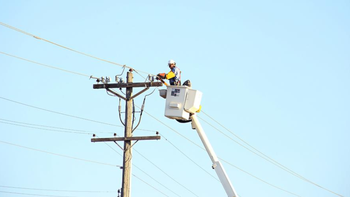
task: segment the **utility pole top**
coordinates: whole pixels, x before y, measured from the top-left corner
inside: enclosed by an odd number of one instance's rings
[[[122,184],[121,197],[131,197],[131,193],[130,189],[131,185],[131,174],[132,162],[131,164],[132,156],[132,146],[140,140],[158,140],[162,137],[158,136],[137,136],[133,137],[133,132],[138,126],[138,123],[135,129],[133,126],[133,118],[132,116],[134,112],[133,109],[134,105],[133,103],[133,99],[149,89],[151,87],[159,87],[163,85],[162,82],[151,82],[137,83],[133,83],[133,76],[131,69],[127,74],[127,79],[126,83],[121,82],[119,83],[106,83],[103,79],[101,84],[94,84],[92,89],[105,89],[109,92],[113,94],[126,101],[125,110],[124,134],[124,137],[98,138],[92,138],[90,142],[108,142],[113,141],[117,143],[116,141],[124,141],[124,148],[120,147],[124,150],[123,159],[123,173]],[[124,96],[110,89],[112,88],[116,88],[120,89],[122,88],[126,88],[126,92]],[[138,87],[144,88],[144,89],[133,95],[133,89]],[[141,116],[142,114],[143,106],[141,110]],[[136,141],[133,145],[132,141]],[[96,80],[99,82],[99,79]]]

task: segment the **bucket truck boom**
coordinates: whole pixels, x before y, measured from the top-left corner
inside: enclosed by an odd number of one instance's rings
[[[195,128],[209,156],[213,163],[212,167],[216,172],[217,176],[219,177],[220,181],[224,188],[226,192],[228,197],[237,197],[237,195],[234,189],[228,176],[225,171],[223,166],[216,155],[205,133],[196,116],[196,114],[195,114],[191,116],[192,122],[192,127]]]
[[[219,177],[220,181],[223,186],[228,197],[238,197],[234,189],[228,176],[225,171],[223,166],[219,160],[212,147],[196,115],[196,114],[200,109],[200,103],[202,95],[201,91],[191,89],[190,87],[184,86],[167,86],[167,90],[160,90],[160,96],[166,99],[165,116],[171,119],[179,120],[185,122],[189,120],[192,122],[192,128],[196,130],[211,160],[213,164],[212,167],[216,172],[217,176]]]

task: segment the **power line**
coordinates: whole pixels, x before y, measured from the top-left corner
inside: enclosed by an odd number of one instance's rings
[[[31,150],[37,151],[54,155],[64,157],[78,160],[88,162],[111,166],[116,167],[122,168],[122,166],[110,164],[83,159],[78,158],[64,155],[50,152],[32,148],[15,144],[3,141],[0,141],[0,143],[6,144],[23,148]],[[89,193],[114,193],[116,192],[110,191],[87,191],[67,190],[60,190],[46,189],[30,188],[20,187],[6,186],[0,185],[0,187],[7,188],[21,189],[28,190],[48,191],[60,192],[64,192]],[[0,193],[8,193],[12,194],[29,195],[42,196],[59,197],[69,197],[67,196],[62,196],[44,195],[32,194],[24,193],[12,192],[0,191]],[[145,181],[133,174],[136,178],[147,184],[149,186],[166,196],[165,194],[158,189],[154,187]]]
[[[0,22],[0,25],[11,29],[29,36],[34,38],[40,40],[44,41],[62,48],[75,52],[79,54],[93,58],[101,61],[109,63],[115,65],[128,68],[136,71],[136,68],[135,70],[131,67],[117,63],[107,60],[90,55],[73,49],[56,43],[40,37],[24,31],[22,30],[9,25],[2,22]],[[139,70],[137,70],[137,71],[140,72],[147,74],[149,74],[149,73]]]
[[[26,123],[15,121],[14,121],[3,119],[0,118],[0,124],[1,123],[10,124],[18,126],[22,126],[31,128],[38,129],[49,130],[56,131],[56,130],[41,128],[34,127],[28,126],[24,126],[27,125],[31,125],[44,127],[61,129],[70,130],[77,131],[81,131],[83,130],[66,129],[68,128],[55,127],[43,125],[33,124]],[[23,148],[27,148],[33,150],[57,155],[57,154],[39,150],[38,149],[34,149],[27,147],[22,146],[9,143],[7,144],[18,146]],[[43,108],[40,108],[15,101],[1,97],[0,98],[13,102],[27,106],[36,108],[41,109]],[[139,129],[138,130],[152,131],[153,130]],[[2,122],[1,120],[7,121],[9,122]],[[7,143],[5,142],[4,142],[0,141],[0,143]],[[56,113],[63,114],[59,112],[58,112],[54,112]],[[171,191],[170,189],[163,185],[165,187]],[[70,158],[72,158],[69,156],[65,156]],[[61,132],[66,132],[64,131],[58,131]],[[148,174],[144,172],[143,170],[144,174]],[[152,176],[151,178],[155,180]],[[155,181],[159,183],[161,182],[157,181]],[[20,124],[24,124],[24,125],[20,125]],[[105,143],[107,145],[110,147],[109,145]],[[58,156],[62,156],[64,155],[60,155]],[[52,112],[51,110],[48,111]],[[44,109],[45,111],[47,110],[45,109]],[[84,120],[86,119],[84,118],[83,118]],[[141,170],[142,172],[141,168],[139,168]],[[67,132],[70,133],[69,131]],[[112,149],[115,151],[113,148]],[[153,132],[155,132],[154,130]],[[83,134],[85,134],[84,132]],[[19,124],[16,124],[17,123]]]
[[[237,169],[250,176],[266,184],[274,187],[275,188],[288,193],[291,194],[298,196],[298,195],[295,194],[272,184],[267,182],[262,179],[258,178],[258,177],[253,175],[253,174],[247,172],[229,162],[225,161],[227,163],[231,166],[236,168]],[[194,145],[198,147],[204,151],[205,151],[205,149],[191,140],[180,133],[163,122],[152,115],[146,111],[144,111],[147,115],[151,116],[151,117],[159,122],[185,139]],[[222,160],[224,161],[223,158]]]
[[[13,55],[3,52],[0,51],[0,53],[8,56],[16,58],[22,60],[33,63],[39,65],[50,68],[58,70],[69,73],[82,76],[87,77],[91,77],[88,75],[84,74],[68,70],[53,66],[37,62],[27,59]]]
[[[173,193],[178,196],[180,196],[166,186],[147,173],[135,164],[133,164],[133,167],[135,167],[139,170],[141,171],[153,180],[159,184]],[[122,157],[122,154],[121,154],[117,151],[111,146],[108,143],[104,142],[104,144],[105,144],[120,156]],[[160,191],[148,183],[138,177],[132,173],[132,175],[139,179],[143,182],[146,183],[146,184],[160,192]],[[162,192],[161,192],[162,194],[164,193]]]
[[[106,60],[84,53],[78,51],[64,46],[45,39],[26,32],[17,28],[11,26],[4,23],[0,22],[0,25],[2,25],[9,28],[25,34],[31,36],[35,38],[55,45],[80,54],[87,56],[103,61],[114,64],[120,66],[126,67],[127,66],[123,65]],[[0,52],[1,53],[10,56],[27,61],[44,66],[56,69],[63,71],[68,72],[79,75],[86,76],[90,76],[88,75],[87,75],[79,73],[66,70],[60,68],[47,65],[36,62],[22,58],[15,56],[2,52]],[[287,171],[289,171],[296,176],[321,188],[331,192],[337,195],[342,196],[338,194],[320,186],[306,179],[300,175],[290,170],[284,166],[273,160],[277,165],[281,165],[283,170],[284,167]],[[270,159],[270,158],[265,155],[264,156],[266,157]],[[134,69],[130,67],[129,67],[127,68]]]
[[[177,150],[182,154],[193,163],[198,167],[204,171],[206,173],[219,182],[220,182],[219,179],[218,179],[207,171],[202,167],[198,164],[192,159],[182,151],[176,146],[172,143],[162,134],[160,134],[165,140]]]
[[[22,103],[8,99],[4,98],[5,97],[0,97],[2,99],[13,102],[19,104],[31,107],[42,110],[51,112],[56,113],[63,115],[67,115],[67,116],[81,119],[85,120],[89,120],[90,119],[82,118],[65,114],[58,112],[56,112],[49,110],[44,109]],[[177,133],[177,134],[181,136],[190,142],[203,150],[204,150],[203,148],[188,138],[184,136],[164,123],[147,112],[145,110],[145,114],[146,113],[153,118],[169,128],[170,129]],[[234,168],[241,169],[232,164],[229,165],[236,167]],[[114,125],[106,123],[109,125],[115,126],[119,126],[118,125]],[[275,188],[280,188],[276,186],[275,186]],[[261,180],[263,179],[259,179],[257,180]],[[271,184],[269,183],[269,185],[273,185]],[[257,177],[252,176],[255,178]],[[244,171],[243,171],[243,172],[247,173]],[[250,174],[249,174],[250,176],[252,175]],[[263,182],[266,183],[266,181]],[[97,121],[92,121],[95,122]],[[97,122],[100,123],[102,122]]]
[[[136,176],[137,175],[132,174],[134,177],[140,180],[144,183],[151,187],[155,190],[164,195],[165,196],[169,196],[167,195],[155,187],[154,187],[145,181]]]
[[[103,192],[104,191],[84,191],[66,190],[53,190],[45,189],[27,188],[20,187],[2,186],[0,184],[0,187],[9,188],[23,189],[32,190],[50,191],[65,192],[77,192],[96,193],[103,193]],[[0,142],[1,143],[3,143],[21,147],[21,148],[25,148],[33,150],[51,154],[55,154],[54,155],[66,157],[79,160],[91,162],[95,163],[104,164],[104,163],[92,161],[91,160],[81,159],[69,156],[58,154],[40,150],[22,146],[14,144],[1,141]],[[175,194],[177,194],[171,190],[164,185],[160,183],[160,182],[156,180],[140,168],[136,166],[134,166],[144,173],[149,176],[154,180]],[[153,188],[155,188],[135,175],[134,176]],[[116,165],[108,164],[109,165],[115,166]],[[116,167],[120,167],[121,169],[121,165]],[[155,189],[158,191],[161,191],[157,189]],[[163,192],[160,193],[164,194]],[[108,192],[104,192],[105,193],[107,193]],[[106,144],[108,145],[107,142]],[[114,150],[113,147],[112,149]],[[107,165],[106,163],[105,165]]]
[[[256,155],[275,165],[277,164],[275,163],[273,163],[270,158],[264,155],[259,155],[262,154],[261,152],[254,148],[257,152],[254,152],[254,151],[250,149],[246,146],[235,140],[223,132],[213,125],[211,124],[207,121],[199,117],[202,121],[206,123],[213,128],[229,139],[233,141],[247,150]],[[280,167],[282,166],[277,165],[277,167],[281,168],[281,169],[285,170],[287,169]],[[251,147],[250,144],[249,146]],[[258,154],[259,153],[261,154]]]
[[[97,133],[106,133],[113,134],[114,132],[93,131],[87,131],[83,130],[66,128],[50,126],[37,124],[28,123],[16,121],[0,118],[0,123],[4,124],[8,124],[16,126],[26,127],[28,128],[45,130],[57,132],[72,133],[78,134],[82,134],[91,135]]]
[[[58,156],[74,159],[82,161],[94,163],[116,167],[122,168],[122,166],[104,163],[90,160],[78,158],[70,156],[54,153],[37,149],[19,145],[3,141],[0,141],[0,143],[6,144],[23,148],[27,149],[41,152]],[[68,190],[57,190],[30,188],[18,187],[4,186],[0,185],[0,187],[9,188],[23,189],[32,190],[50,191],[63,192],[75,192],[96,193],[111,193],[111,191],[86,191]],[[134,176],[140,180],[163,194],[165,194],[164,193],[152,186],[145,181],[133,174],[133,176]],[[19,193],[17,194],[22,194],[26,195],[23,193]],[[45,196],[50,196],[48,195],[42,195]],[[62,196],[58,196],[56,197],[60,197]],[[36,195],[37,194],[32,194],[34,195]],[[32,195],[31,194],[27,194],[30,195]]]
[[[0,22],[0,25],[4,26],[11,29],[24,34],[32,37],[36,39],[44,41],[57,46],[74,52],[90,57],[96,59],[110,63],[116,65],[120,66],[124,66],[124,65],[113,62],[99,58],[93,56],[70,48],[56,43],[40,37],[24,31],[22,30],[9,25],[2,22]],[[129,67],[127,68],[131,68],[131,69],[133,68]]]
[[[191,161],[215,179],[218,180],[218,179],[213,176],[204,169],[201,167],[191,159],[183,152],[178,148],[162,135],[167,141],[169,143],[173,146],[180,152],[184,155]],[[155,179],[139,167],[137,165],[133,164],[135,167],[144,173],[159,184],[161,185],[173,193],[177,195],[177,194],[167,187]],[[148,161],[162,172],[164,173],[164,171],[158,166],[149,160],[142,154],[136,150],[134,149],[135,151]],[[123,156],[118,152],[112,147],[107,143],[104,143],[115,152],[121,156]],[[168,174],[165,174],[169,177],[174,181],[178,183],[179,184],[184,187],[184,186],[177,181]],[[185,187],[185,189],[189,190],[189,189]]]
[[[27,193],[13,192],[4,191],[0,191],[0,193],[14,194],[21,195],[37,196],[50,197],[74,197],[72,196],[64,196],[50,195],[34,194]]]
[[[144,111],[145,113],[157,121],[171,130],[182,137],[183,138],[185,139],[194,145],[203,150],[205,150],[204,148],[196,143],[190,139],[183,135],[179,132],[172,128],[168,125],[163,122],[146,111]]]
[[[182,154],[193,163],[205,172],[210,175],[210,176],[218,181],[219,181],[218,179],[211,174],[209,173],[202,167],[193,160],[182,151],[176,146],[172,143],[162,134],[160,134],[164,139],[178,151]],[[204,150],[201,146],[197,145],[196,143],[192,141],[188,138],[187,138],[178,132],[162,122],[147,112],[145,110],[145,114],[146,113],[153,118],[169,128],[170,129],[172,130],[181,136],[185,138],[189,141],[195,145],[196,145],[200,148]],[[141,109],[140,107],[136,105],[139,109]]]
[[[56,132],[69,133],[79,134],[92,135],[92,133],[86,133],[82,132],[70,131],[58,130],[47,128],[43,128],[30,126],[18,124],[9,122],[5,122],[0,120],[1,125],[2,124],[6,124],[16,126],[28,128],[35,129],[50,131]]]
[[[178,134],[190,142],[203,150],[204,150],[203,148],[188,138],[184,136],[175,130],[164,123],[147,112],[145,110],[145,114],[146,113],[153,118]],[[0,99],[2,99],[13,102],[19,104],[31,107],[42,110],[51,112],[60,114],[62,115],[63,113],[51,111],[52,110],[48,110],[41,108],[40,108],[33,106],[22,103],[8,99],[4,98],[5,97],[0,97]],[[247,171],[242,170],[236,166],[230,163],[228,164],[240,170],[245,173],[246,173],[254,178],[256,178],[261,181],[263,179],[258,178],[251,174],[246,172]],[[75,116],[67,115],[70,117],[78,118]],[[82,118],[78,117],[79,119],[90,120],[88,119]],[[280,187],[274,186],[275,188],[279,188]],[[0,141],[0,143],[5,143],[1,141]],[[266,183],[268,182],[264,181],[262,182]],[[268,183],[268,185],[273,185],[269,183]],[[117,125],[111,125],[114,126],[119,126]],[[23,146],[17,145],[21,147]],[[43,151],[41,152],[45,152],[47,151]],[[109,164],[107,165],[111,165],[113,164]],[[283,188],[282,191],[284,191]],[[66,115],[68,114],[63,114]],[[110,125],[112,124],[107,124]],[[95,122],[94,120],[93,122]],[[12,143],[11,145],[13,145]],[[29,149],[31,149],[30,147]],[[96,163],[95,161],[94,163]]]
[[[0,100],[1,99],[14,103],[28,107],[43,111],[49,112],[52,113],[69,117],[78,119],[92,122],[105,125],[116,127],[122,127],[124,126],[99,121],[94,120],[82,117],[72,115],[64,113],[51,110],[35,106],[20,102],[10,99],[0,96]],[[148,131],[152,131],[155,132],[157,131],[153,130],[139,128],[139,129],[136,130]]]
[[[42,66],[49,68],[55,69],[58,70],[69,73],[82,76],[91,78],[92,76],[93,75],[89,75],[73,71],[72,71],[65,69],[60,68],[55,66],[53,66],[46,64],[41,63],[31,60],[17,56],[13,55],[0,51],[1,54],[6,55],[10,57],[16,58],[21,60],[36,64]],[[142,77],[140,78],[146,79],[146,77],[145,77],[135,70],[134,71],[140,76]]]
[[[292,195],[300,197],[300,195],[298,195],[282,188],[272,184],[252,174],[240,168],[225,160],[219,157],[220,159],[221,160],[231,166],[241,171],[258,180],[276,189],[283,191]]]
[[[174,194],[178,196],[180,195],[177,194],[169,188],[154,178],[146,172],[134,164],[132,165],[135,167],[139,170],[145,174],[160,185],[167,189]]]
[[[30,188],[18,187],[4,186],[0,185],[0,187],[7,188],[23,189],[30,190],[50,191],[61,192],[76,192],[95,193],[105,193],[109,192],[110,194],[110,191],[85,191],[67,190],[60,190],[44,189]],[[140,168],[136,166],[134,166],[144,173],[150,177],[158,183],[172,192],[177,195],[177,194],[161,183],[152,177],[147,173]],[[18,123],[22,124],[26,124],[28,123],[25,123],[3,119],[0,118],[0,120],[2,120]],[[52,129],[39,128],[27,126],[23,126],[26,127],[37,129],[50,130]],[[137,178],[139,179],[145,183],[153,188],[154,188],[153,186],[149,185],[149,184],[138,177]],[[51,128],[51,126],[39,125],[40,126],[48,127]],[[13,123],[2,122],[0,121],[0,123],[4,123],[11,124]],[[66,128],[53,127],[53,128],[66,129]],[[21,125],[14,124],[12,125],[22,126],[24,125]],[[86,133],[78,133],[81,134],[88,134]],[[35,124],[28,124],[30,125],[37,125]],[[66,132],[64,131],[58,131],[61,132]],[[69,129],[67,130],[71,130],[73,129]],[[72,133],[72,132],[68,132],[68,133]],[[106,142],[105,144],[106,144],[109,146]],[[75,132],[73,132],[73,133],[77,133]],[[133,176],[137,177],[135,175]],[[52,130],[55,131],[57,130]],[[115,151],[113,148],[112,149]],[[157,191],[159,191],[158,189]]]
[[[22,105],[28,107],[44,111],[61,115],[69,117],[78,119],[92,122],[102,124],[111,126],[116,127],[121,127],[123,126],[108,123],[94,120],[77,116],[67,114],[51,110],[50,110],[43,108],[38,107],[31,105],[20,102],[5,98],[0,96],[0,100],[1,99],[14,103]]]
[[[26,104],[15,101],[2,97],[0,97],[2,99],[12,102],[23,105],[30,107],[31,107],[42,110],[51,112],[60,114],[61,115],[65,115],[71,117],[77,118],[85,120],[89,120],[90,119],[82,118],[78,117],[69,115],[68,114],[64,114],[60,112],[56,112],[54,111],[41,108]],[[178,183],[182,186],[184,187],[183,185],[182,185],[177,181],[173,179],[174,181]],[[194,194],[192,191],[185,187],[186,189],[190,191],[190,192]],[[146,130],[149,131],[151,130]],[[160,169],[159,166],[158,168]],[[197,196],[196,193],[195,195]],[[93,122],[95,122],[94,120]],[[140,128],[139,130],[141,130]],[[1,140],[0,142],[1,144]],[[164,172],[163,170],[162,172]]]
[[[216,180],[219,181],[217,178],[208,172],[202,167],[198,164],[182,151],[176,146],[172,143],[162,134],[160,134],[164,139],[178,151],[182,154],[193,163],[198,167],[204,171],[206,173]],[[181,135],[180,133],[179,133],[175,130],[174,130],[170,127],[167,128],[171,129],[178,134]],[[189,142],[193,142],[196,146],[197,144],[195,142],[191,141]],[[150,114],[146,112],[146,113],[152,117],[152,115],[150,115]],[[140,107],[136,105],[139,109]],[[201,147],[198,145],[201,149],[203,147]],[[186,139],[190,140],[189,138]],[[154,119],[156,118],[154,117],[153,117]],[[184,135],[183,137],[185,137]]]
[[[142,154],[136,150],[134,148],[135,152],[137,152],[139,154],[145,159],[159,170],[168,177],[178,184],[185,189],[191,193],[196,196],[199,196],[197,195],[192,191],[178,181],[176,180],[167,173],[154,163],[147,158],[148,157],[143,156],[143,154]]]
[[[91,191],[75,190],[66,190],[50,189],[33,188],[24,187],[20,187],[10,186],[0,185],[0,187],[4,188],[17,189],[25,190],[42,191],[59,192],[77,193],[116,193],[116,191],[93,191],[89,190]]]
[[[80,119],[94,122],[102,124],[108,124],[106,125],[121,127],[121,126],[108,123],[106,123],[89,119],[79,117],[66,114],[60,112],[56,112],[54,111],[41,108],[33,106],[19,102],[2,97],[0,97],[0,99],[6,100],[12,102],[26,106],[41,110],[58,114]],[[170,129],[190,142],[203,150],[204,150],[203,148],[191,140],[175,130],[170,127],[150,114],[145,111],[145,113],[146,113],[153,118],[169,128]],[[230,165],[234,166],[233,164]],[[239,169],[238,166],[237,169]],[[141,130],[140,128],[139,130]]]
[[[285,171],[300,179],[310,183],[320,188],[336,195],[341,197],[343,196],[339,194],[321,186],[307,179],[299,174],[295,172],[283,165],[278,162],[260,151],[256,148],[251,145],[236,134],[217,121],[213,118],[204,112],[202,110],[202,113],[218,124],[237,138],[248,146],[254,150],[252,150],[250,149],[233,139],[229,136],[218,129],[217,128],[206,121],[202,119],[200,120],[202,120],[221,133],[231,140],[235,142],[241,146],[245,148],[249,151],[253,153],[271,163]]]
[[[95,161],[84,159],[79,158],[65,155],[51,152],[46,151],[34,148],[24,146],[8,142],[2,141],[0,139],[0,143],[5,144],[22,148],[35,151],[40,152],[57,156],[68,158],[76,160],[88,162],[97,164],[106,165],[110,166],[117,167],[121,168],[123,166],[111,164]]]

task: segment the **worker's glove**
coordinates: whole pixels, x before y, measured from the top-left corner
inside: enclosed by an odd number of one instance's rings
[[[159,73],[158,75],[157,73],[157,78],[164,79],[165,79],[166,74],[164,73]]]

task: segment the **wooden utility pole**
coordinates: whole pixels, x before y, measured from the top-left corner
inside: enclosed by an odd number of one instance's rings
[[[93,89],[105,89],[110,92],[126,101],[125,112],[126,112],[125,117],[125,122],[124,137],[102,138],[92,138],[91,141],[94,142],[119,141],[124,141],[123,167],[122,189],[121,194],[122,197],[131,197],[131,189],[130,191],[131,183],[132,151],[132,141],[137,140],[159,140],[161,136],[151,136],[133,137],[132,131],[133,131],[132,119],[133,111],[133,98],[141,94],[147,90],[151,87],[162,86],[161,82],[134,83],[133,82],[133,75],[131,69],[127,74],[127,83],[123,83],[109,84],[105,83],[103,84],[94,84]],[[126,95],[125,97],[111,90],[110,88],[126,88]],[[146,88],[134,95],[133,94],[133,87],[144,87]]]
[[[125,141],[124,142],[124,148],[123,165],[123,169],[122,190],[122,197],[129,197],[131,196],[130,192],[131,178],[131,169],[132,165],[131,161],[132,157],[132,151],[131,140],[127,140]],[[133,89],[132,87],[127,87],[126,90],[126,102],[125,113],[126,111],[125,120],[125,129],[124,136],[127,137],[132,137],[132,118],[133,110],[132,112],[133,99],[130,99],[132,95]],[[133,75],[130,71],[127,74],[127,83],[132,83],[133,81]]]

